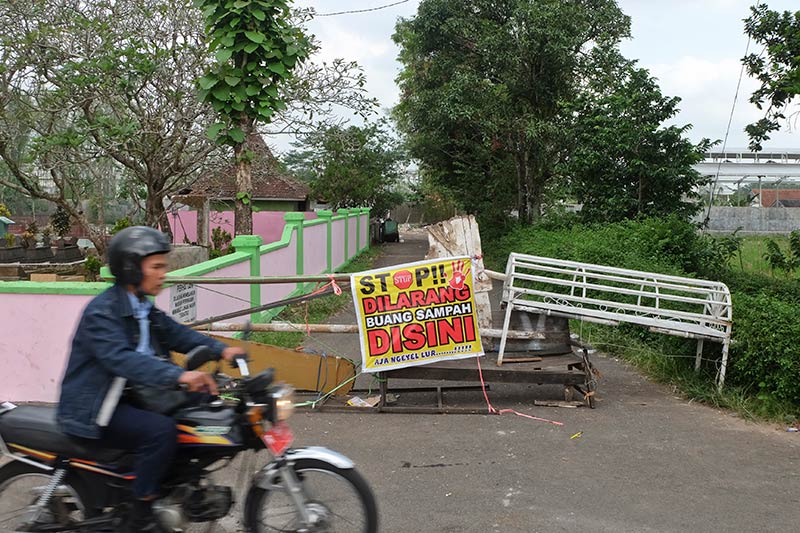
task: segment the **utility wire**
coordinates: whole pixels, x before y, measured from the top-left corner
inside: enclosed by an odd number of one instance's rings
[[[729,134],[739,93],[745,67],[744,63],[742,63],[731,110],[723,142],[722,151],[722,155],[724,158]],[[714,192],[718,183],[721,166],[723,162],[723,158],[720,158],[717,168],[716,175],[709,194],[709,204],[706,216],[704,222],[704,226],[707,226],[710,220],[710,216],[714,198]],[[751,40],[749,34],[744,57],[747,57]]]
[[[327,13],[322,13],[316,14],[317,17],[334,16],[348,14],[355,14],[376,11],[402,4],[406,3],[410,0],[402,0],[393,3],[366,9],[354,10],[337,12]]]

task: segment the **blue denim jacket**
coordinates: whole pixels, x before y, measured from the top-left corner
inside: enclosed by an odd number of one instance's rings
[[[166,388],[173,388],[184,370],[169,360],[169,350],[185,353],[199,345],[209,346],[219,357],[226,346],[222,343],[181,325],[154,306],[150,312],[150,338],[156,357],[137,353],[139,330],[125,287],[115,285],[94,298],[84,310],[72,341],[72,349],[62,382],[57,416],[62,432],[85,438],[99,438],[101,434],[96,419],[114,377],[120,376],[134,383]]]

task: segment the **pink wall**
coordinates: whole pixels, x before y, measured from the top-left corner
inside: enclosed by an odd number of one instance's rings
[[[358,245],[357,240],[357,221],[356,217],[350,217],[348,220],[348,254],[350,258],[356,254]]]
[[[57,402],[59,385],[69,353],[71,338],[82,311],[93,295],[34,294],[30,293],[4,292],[0,281],[0,310],[6,311],[0,319],[0,366],[0,401],[8,400],[18,402]],[[250,285],[197,285],[197,318],[201,319],[243,309],[250,304]],[[327,224],[320,224],[304,228],[304,273],[316,274],[326,270]],[[292,232],[289,244],[262,254],[260,260],[261,272],[263,276],[296,275],[297,257],[296,234]],[[346,261],[344,251],[344,220],[332,221],[332,261],[335,268]],[[296,283],[276,285],[262,285],[261,303],[280,300],[296,289]],[[250,259],[204,274],[215,277],[246,277],[250,275]],[[169,313],[171,292],[168,288],[156,298],[157,306]],[[355,216],[349,219],[351,255],[355,254]],[[243,317],[230,322],[245,321],[247,317]]]
[[[197,320],[208,318],[239,310],[249,306],[250,298],[250,285],[245,284],[237,285],[233,284],[219,285],[198,285],[196,290]],[[249,259],[242,262],[211,272],[207,276],[220,277],[250,277],[250,264]],[[156,299],[156,306],[169,313],[171,292],[167,287]],[[245,322],[247,317],[227,320],[233,322]]]
[[[253,213],[253,230],[255,235],[260,235],[265,244],[280,240],[285,223],[284,218],[285,212],[261,211]],[[177,212],[177,218],[170,214],[170,222],[173,227],[175,242],[179,243],[184,242],[184,236],[191,242],[197,242],[197,211],[182,210]],[[210,213],[210,235],[214,228],[220,227],[232,235],[234,234],[234,211],[229,211]],[[316,212],[304,212],[306,220],[317,219]]]
[[[341,220],[332,220],[332,267],[334,270],[345,262],[344,237],[345,220]]]
[[[64,372],[74,330],[83,310],[93,296],[87,295],[49,295],[5,293],[0,295],[0,309],[6,311],[0,319],[0,364],[3,370],[0,379],[0,400],[54,402],[58,400],[59,384]]]
[[[288,246],[270,252],[261,256],[261,270],[262,276],[296,275],[296,261],[297,251],[295,236],[293,231],[290,243]],[[261,286],[261,300],[262,304],[286,298],[290,293],[296,289],[296,284],[291,283],[289,284],[265,284]]]
[[[327,224],[324,223],[309,227],[305,227],[303,236],[304,242],[304,273],[309,274],[316,274],[324,272],[327,268]]]

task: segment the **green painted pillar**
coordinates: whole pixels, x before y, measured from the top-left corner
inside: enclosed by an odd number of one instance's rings
[[[337,214],[344,217],[344,261],[346,262],[350,259],[349,250],[349,209],[343,208],[337,209]]]
[[[303,232],[305,217],[303,213],[299,212],[289,212],[284,214],[284,219],[287,225],[293,226],[296,234],[296,275],[304,275],[304,245]],[[301,289],[305,286],[302,283],[298,283],[296,288]]]
[[[239,252],[250,254],[250,276],[255,277],[260,277],[261,273],[260,262],[260,253],[259,249],[263,242],[262,237],[257,235],[241,235],[235,237],[230,244]],[[256,307],[261,305],[261,286],[257,284],[250,284],[250,298],[252,307]],[[252,314],[250,319],[254,322],[258,321],[258,314]]]
[[[327,237],[326,244],[327,248],[326,253],[326,264],[327,268],[326,272],[331,273],[332,269],[332,220],[333,212],[330,210],[318,210],[317,213],[318,218],[325,220],[327,229]]]

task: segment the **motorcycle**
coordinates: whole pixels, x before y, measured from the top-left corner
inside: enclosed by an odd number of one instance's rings
[[[215,371],[220,395],[212,401],[177,408],[173,413],[178,431],[178,451],[162,486],[162,496],[153,503],[154,513],[166,532],[214,531],[214,524],[228,515],[234,503],[232,488],[212,483],[210,474],[226,465],[242,452],[266,448],[273,459],[253,475],[243,509],[243,527],[251,533],[281,532],[316,533],[340,531],[374,533],[379,525],[374,493],[348,457],[322,447],[291,448],[294,436],[286,421],[294,410],[293,387],[273,383],[273,368],[251,377],[245,357],[235,359],[243,378],[233,379]],[[7,462],[0,469],[0,531],[29,532],[97,532],[121,530],[132,506],[133,454],[120,450],[104,449],[60,433],[55,420],[55,407],[0,404],[0,456]],[[210,361],[213,355],[203,347],[188,354],[186,368],[192,370]]]

